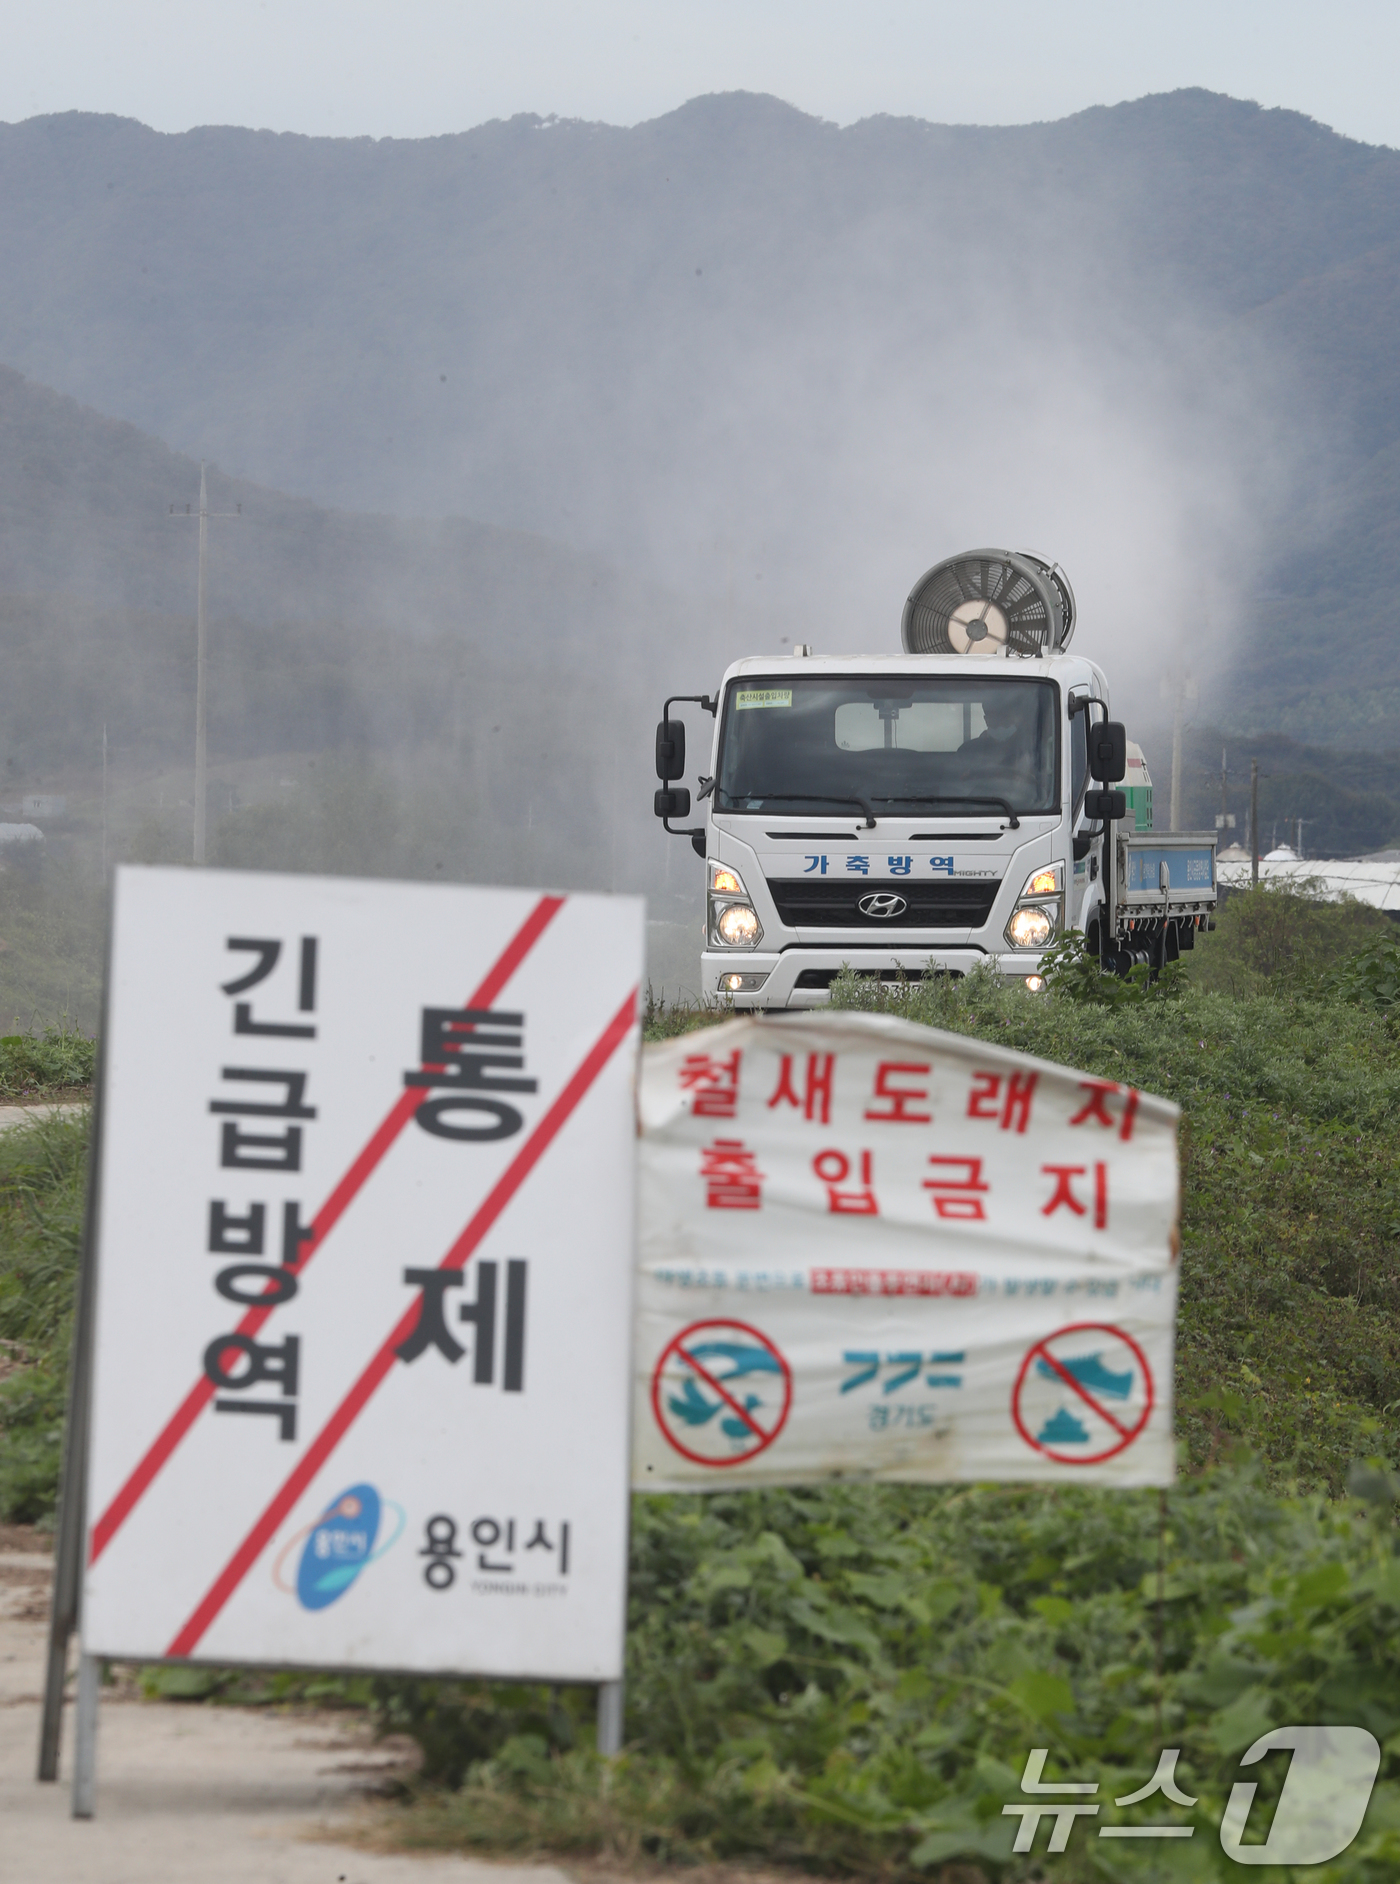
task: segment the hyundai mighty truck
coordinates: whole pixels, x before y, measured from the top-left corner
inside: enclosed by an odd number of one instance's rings
[[[716,694],[669,697],[657,730],[655,812],[669,832],[689,838],[707,871],[702,988],[745,1009],[793,1009],[822,1005],[842,968],[885,981],[967,973],[982,965],[1039,989],[1043,953],[1068,929],[1082,930],[1106,971],[1125,975],[1139,961],[1156,971],[1191,947],[1216,906],[1215,833],[1154,833],[1118,787],[1129,767],[1125,728],[1111,717],[1108,681],[1098,664],[1068,651],[1077,613],[1072,588],[1060,567],[1023,552],[976,550],[941,561],[915,584],[903,613],[901,654],[832,657],[798,645],[790,656],[742,658],[727,669]],[[683,720],[671,710],[688,702],[714,716],[709,768],[695,788],[704,823],[679,826],[691,813]],[[1147,778],[1134,747],[1135,781]]]

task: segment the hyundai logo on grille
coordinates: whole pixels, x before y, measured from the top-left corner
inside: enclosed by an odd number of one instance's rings
[[[868,917],[878,919],[891,919],[903,913],[907,907],[906,899],[896,893],[882,892],[868,894],[860,899],[857,905],[859,912]]]

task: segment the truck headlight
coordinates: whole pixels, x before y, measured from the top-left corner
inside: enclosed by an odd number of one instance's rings
[[[1061,924],[1063,888],[1062,866],[1058,861],[1033,870],[1026,880],[1016,907],[1004,932],[1006,940],[1013,948],[1040,949],[1047,945]]]
[[[761,925],[752,906],[746,903],[729,903],[718,912],[714,926],[718,938],[723,944],[733,947],[753,947],[763,935]]]
[[[729,866],[711,860],[709,864],[708,926],[711,944],[718,947],[753,949],[761,941],[764,931],[739,873]]]
[[[1006,938],[1012,947],[1026,949],[1043,948],[1048,944],[1056,928],[1056,909],[1042,905],[1020,905],[1014,912],[1005,931]]]

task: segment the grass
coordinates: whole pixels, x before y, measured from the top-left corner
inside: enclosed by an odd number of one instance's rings
[[[35,1033],[21,1033],[0,1037],[0,1102],[31,1102],[86,1094],[94,1075],[95,1042],[76,1029],[64,1024]]]
[[[697,1003],[667,1001],[664,995],[657,996],[648,981],[642,1019],[644,1040],[657,1041],[675,1037],[707,1026],[719,1024],[734,1017],[732,1003],[720,1000]]]

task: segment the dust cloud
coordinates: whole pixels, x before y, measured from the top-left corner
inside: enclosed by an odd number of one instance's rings
[[[727,660],[809,641],[825,652],[894,652],[903,597],[929,563],[975,544],[1029,548],[1065,567],[1081,605],[1076,649],[1098,659],[1129,722],[1160,723],[1163,680],[1187,666],[1207,688],[1228,682],[1253,592],[1306,499],[1321,433],[1290,356],[1150,246],[1118,174],[1092,162],[1052,185],[1042,173],[1048,126],[981,145],[887,123],[839,134],[766,101],[700,101],[707,109],[585,144],[616,167],[620,140],[689,182],[683,203],[621,203],[558,143],[516,141],[494,158],[514,179],[516,221],[473,236],[484,304],[431,389],[400,387],[405,350],[445,358],[444,326],[429,352],[417,299],[372,302],[375,346],[310,348],[327,282],[307,307],[248,308],[273,340],[260,373],[250,340],[191,421],[189,361],[173,368],[183,402],[165,410],[140,359],[141,325],[110,341],[110,410],[170,424],[167,443],[9,375],[0,386],[11,450],[0,454],[0,503],[12,523],[0,563],[0,619],[18,686],[0,720],[0,788],[61,795],[39,863],[10,865],[0,883],[0,1001],[22,1021],[58,1010],[93,1021],[103,863],[186,860],[192,816],[194,530],[167,515],[197,488],[197,462],[168,448],[196,431],[212,458],[211,503],[232,511],[211,533],[211,857],[216,864],[640,891],[649,898],[658,984],[693,987],[701,901],[700,863],[650,819],[652,725],[666,694],[711,692]],[[569,187],[570,245],[561,253],[548,176]],[[710,722],[691,711],[691,776],[704,769]],[[550,243],[560,273],[551,296],[534,295]],[[102,375],[95,329],[81,367],[88,388]],[[380,496],[382,512],[342,507],[350,493]]]

